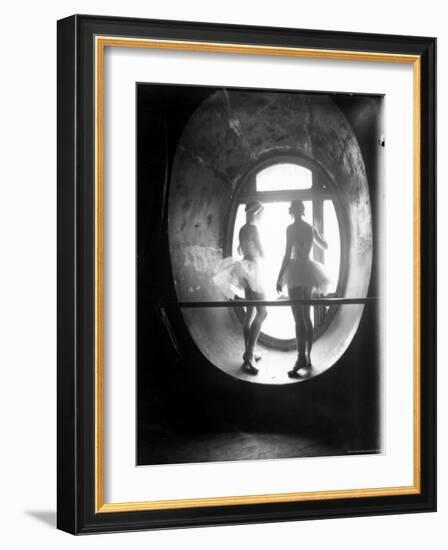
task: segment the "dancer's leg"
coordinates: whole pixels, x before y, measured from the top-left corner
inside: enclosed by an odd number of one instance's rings
[[[311,366],[311,361],[310,356],[313,343],[314,328],[311,319],[311,305],[304,305],[304,318],[306,326],[306,348],[307,364]],[[311,299],[311,289],[304,289],[304,299]]]
[[[260,334],[262,325],[267,316],[267,310],[265,306],[256,306],[256,313],[255,317],[251,323],[249,333],[247,344],[247,352],[253,356],[256,343]],[[251,291],[252,296],[254,297],[250,299],[260,300],[264,300],[265,298],[264,294]]]
[[[298,372],[303,368],[307,366],[306,354],[307,336],[307,324],[305,318],[305,306],[301,304],[294,304],[291,306],[295,322],[297,347],[298,354],[296,362],[292,370],[288,371],[288,376],[292,378],[300,378],[301,374]],[[289,295],[292,300],[300,300],[305,298],[304,293],[304,289],[301,287],[298,287],[289,289]]]
[[[250,327],[254,317],[255,309],[253,306],[247,306],[246,309],[243,324],[243,333],[245,346],[245,350],[247,350],[248,342],[249,341]],[[254,299],[251,294],[250,289],[246,289],[245,294],[246,299],[249,300]]]
[[[299,304],[293,304],[291,307],[294,318],[295,324],[296,339],[298,355],[298,358],[306,356],[305,355],[307,340],[307,325],[305,319],[305,313],[304,306]],[[291,300],[297,300],[304,299],[304,289],[301,287],[289,288],[289,295]]]
[[[266,308],[263,306],[256,306],[256,314],[253,320],[246,314],[244,332],[245,336],[246,348],[243,357],[243,370],[250,374],[255,375],[259,372],[255,365],[255,361],[261,357],[257,358],[254,352],[256,342],[261,331],[262,324],[267,314]],[[264,295],[256,293],[249,289],[246,292],[246,298],[250,300],[264,300]],[[251,316],[255,308],[251,307]]]

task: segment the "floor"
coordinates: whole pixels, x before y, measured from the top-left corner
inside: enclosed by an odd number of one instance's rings
[[[266,346],[259,342],[257,348],[262,354],[262,359],[257,364],[259,372],[256,376],[249,374],[242,370],[244,347],[244,341],[240,322],[232,316],[226,317],[225,312],[219,311],[207,311],[206,323],[198,311],[192,310],[183,313],[195,341],[199,348],[211,363],[227,374],[235,378],[252,382],[256,384],[275,385],[288,385],[305,381],[322,373],[328,369],[331,364],[327,345],[323,345],[321,341],[316,342],[311,353],[311,360],[314,368],[301,378],[289,378],[288,373],[294,366],[297,356],[297,350],[285,351]],[[216,313],[216,317],[212,313]]]
[[[152,435],[157,442],[154,446],[149,445],[140,457],[139,464],[153,464],[207,462],[220,462],[227,461],[280,459],[345,455],[346,451],[342,448],[303,436],[287,434],[234,432],[215,434],[201,434],[193,437],[170,433],[164,429],[163,433],[152,428]],[[146,436],[151,438],[150,431]]]
[[[305,381],[321,373],[324,369],[320,368],[319,364],[314,364],[312,370],[301,371],[302,376],[299,378],[289,378],[288,373],[294,366],[297,356],[296,351],[285,352],[276,350],[259,345],[259,350],[262,355],[262,359],[255,364],[259,371],[257,375],[252,375],[245,372],[242,368],[242,352],[235,351],[229,359],[226,365],[222,370],[236,378],[260,384],[287,384]]]

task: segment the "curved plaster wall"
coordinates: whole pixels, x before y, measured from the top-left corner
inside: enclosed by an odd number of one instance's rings
[[[343,245],[342,256],[345,269],[341,275],[340,297],[361,298],[367,296],[372,262],[372,224],[369,191],[364,163],[357,140],[346,118],[328,95],[309,95],[284,92],[252,92],[223,90],[213,94],[196,110],[185,128],[176,152],[170,184],[168,212],[169,243],[173,277],[178,299],[182,301],[215,301],[224,299],[212,282],[214,270],[222,257],[233,199],[244,176],[261,162],[283,155],[307,160],[323,171],[331,185],[337,207]],[[184,319],[196,344],[212,364],[237,378],[247,378],[240,369],[243,346],[241,324],[232,308],[183,309]],[[337,306],[332,322],[314,344],[312,355],[315,374],[319,374],[335,364],[345,352],[357,330],[364,306],[360,305]],[[251,378],[252,382],[277,384],[292,383],[285,373],[293,365],[295,353],[266,350],[259,376]]]

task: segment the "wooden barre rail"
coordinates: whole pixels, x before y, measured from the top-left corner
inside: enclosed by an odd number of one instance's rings
[[[319,305],[323,306],[340,305],[346,305],[367,304],[379,301],[379,297],[353,298],[338,298],[319,298],[296,300],[237,300],[222,302],[224,301],[188,302],[181,302],[166,304],[162,307],[198,308],[207,307],[232,307],[255,306],[263,305],[266,306],[287,306],[296,304],[307,305]]]

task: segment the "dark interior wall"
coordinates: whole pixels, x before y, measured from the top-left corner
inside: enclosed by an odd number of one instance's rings
[[[379,347],[373,334],[378,334],[378,316],[373,306],[365,307],[356,336],[336,366],[322,375],[303,384],[265,387],[235,380],[212,366],[199,350],[189,332],[183,317],[176,308],[165,307],[163,314],[160,306],[176,300],[168,242],[167,198],[178,144],[189,120],[198,107],[218,90],[214,88],[154,85],[139,85],[137,92],[138,134],[137,256],[138,270],[137,292],[138,446],[138,464],[147,445],[157,445],[157,440],[145,440],[145,427],[149,423],[163,425],[174,433],[192,433],[229,428],[255,430],[322,430],[326,425],[335,436],[350,439],[355,447],[369,449],[378,446]],[[350,135],[349,142],[358,142],[365,168],[364,176],[369,185],[374,239],[377,231],[379,186],[378,151],[377,144],[381,106],[381,98],[342,96],[332,96],[333,103],[338,105],[341,118]],[[194,235],[201,235],[202,243],[213,248],[224,238],[222,225],[203,207],[198,206],[200,227],[190,231]],[[203,163],[202,169],[217,186],[229,175]],[[185,284],[182,299],[191,299],[190,287],[206,292],[201,280],[196,286]],[[250,165],[256,140],[244,149],[244,157]],[[219,201],[231,200],[222,189],[215,195]],[[377,258],[377,247],[373,245],[373,265]],[[237,136],[238,124],[228,130]],[[192,176],[201,164],[196,158]],[[360,117],[363,111],[369,113],[364,123]],[[202,197],[195,193],[194,200],[200,205]],[[370,284],[376,289],[375,270]],[[335,164],[339,158],[335,148],[333,157]],[[321,148],[316,135],[313,146]],[[308,148],[314,142],[302,141]],[[235,167],[228,173],[236,175]]]
[[[178,144],[170,181],[169,218],[169,238],[176,289],[180,300],[220,299],[219,291],[212,283],[210,277],[222,252],[229,211],[237,188],[246,173],[266,158],[287,154],[310,160],[323,169],[333,184],[335,198],[339,200],[341,229],[344,233],[351,269],[345,290],[353,296],[363,291],[360,280],[369,280],[372,243],[372,227],[369,194],[364,161],[354,133],[346,118],[329,95],[311,95],[283,92],[246,92],[225,90],[213,93],[191,116]]]
[[[373,275],[370,282],[369,296],[380,296],[379,283],[380,275],[378,271],[381,267],[381,255],[384,245],[383,225],[381,220],[382,214],[382,203],[384,195],[384,186],[382,170],[386,148],[384,129],[383,96],[376,96],[336,94],[332,98],[344,114],[350,125],[357,139],[364,161],[368,183],[373,224],[372,225],[374,248],[372,271]]]

